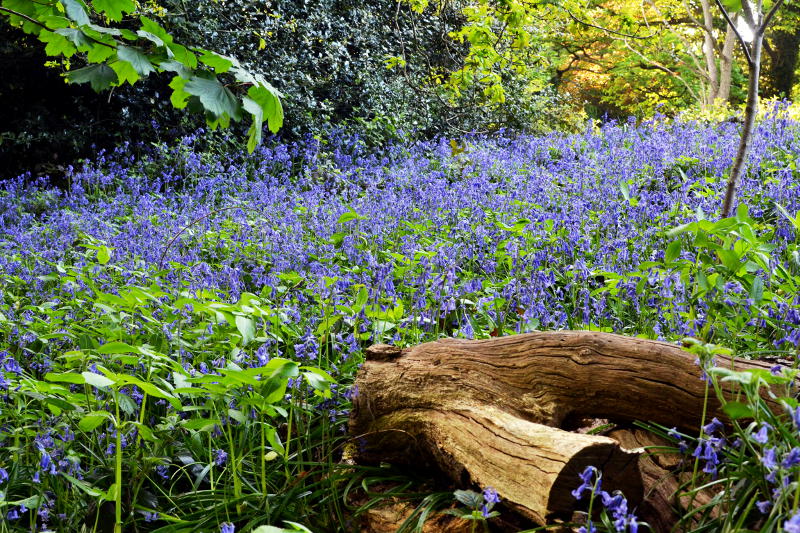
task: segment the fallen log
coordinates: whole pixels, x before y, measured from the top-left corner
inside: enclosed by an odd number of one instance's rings
[[[688,431],[698,431],[705,397],[705,385],[694,355],[669,343],[595,332],[564,331],[535,333],[475,341],[445,339],[405,349],[378,344],[367,350],[367,360],[358,374],[349,431],[359,441],[356,459],[365,462],[384,461],[433,466],[464,487],[473,484],[497,489],[507,504],[520,514],[540,524],[569,520],[578,503],[569,492],[579,484],[578,474],[589,464],[602,470],[604,490],[622,489],[632,506],[642,500],[648,473],[640,471],[640,449],[629,449],[609,437],[572,433],[561,428],[576,429],[581,419],[594,417],[620,421],[645,420]],[[723,416],[712,393],[707,416]],[[736,368],[770,368],[767,364],[756,362],[736,363]],[[729,358],[717,357],[717,366],[732,366]]]

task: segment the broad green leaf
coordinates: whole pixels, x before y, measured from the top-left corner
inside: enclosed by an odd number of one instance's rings
[[[255,331],[255,326],[253,320],[248,317],[237,315],[235,321],[237,329],[242,337],[242,345],[244,346],[250,343],[254,339]]]
[[[353,307],[353,310],[356,314],[363,310],[367,302],[369,297],[369,293],[366,287],[361,287],[356,297],[356,300]]]
[[[61,35],[67,39],[79,50],[84,51],[96,46],[101,46],[94,43],[82,30],[75,28],[61,28],[55,30],[55,33]]]
[[[183,422],[183,426],[188,429],[200,431],[211,431],[215,425],[221,425],[220,420],[218,419],[214,419],[194,418]]]
[[[105,46],[97,44],[94,44],[87,54],[87,61],[90,63],[101,63],[112,57],[116,52],[116,46]],[[105,64],[99,66],[103,67],[113,74],[113,79],[110,83],[116,82],[116,74]],[[111,84],[103,86],[102,89],[106,88]],[[93,85],[96,91],[98,91]]]
[[[186,107],[188,100],[191,96],[191,95],[183,89],[188,80],[183,78],[180,76],[175,76],[172,80],[169,85],[174,90],[170,98],[170,99],[173,106],[178,109],[182,109]]]
[[[226,115],[236,120],[241,120],[241,108],[239,102],[230,90],[221,84],[216,78],[208,79],[195,76],[188,81],[183,88],[188,93],[197,96],[205,109],[218,118],[224,115]]]
[[[110,249],[106,246],[100,246],[97,250],[97,259],[100,264],[103,265],[107,264],[110,260],[112,254]]]
[[[92,386],[99,388],[109,387],[115,383],[114,381],[102,375],[96,374],[92,372],[85,371],[80,374],[84,377],[86,383]]]
[[[105,13],[111,21],[121,21],[123,13],[132,13],[135,11],[136,7],[134,0],[92,0],[92,4],[95,10]]]
[[[214,69],[217,74],[221,74],[226,72],[234,65],[233,61],[229,58],[208,50],[202,50],[202,54],[200,60],[202,63]]]
[[[110,413],[103,411],[95,411],[87,414],[79,421],[78,425],[81,430],[87,432],[91,432],[104,422],[107,421],[113,422],[113,418]]]
[[[118,79],[115,85],[122,85],[127,81],[131,86],[140,79],[140,76],[132,65],[126,61],[115,60],[108,64],[114,71],[116,74]]]
[[[674,261],[680,255],[681,247],[682,242],[678,239],[669,244],[666,250],[665,255],[664,262],[670,263]]]
[[[139,353],[139,349],[135,347],[123,342],[117,341],[113,341],[103,345],[98,348],[98,352],[102,354],[109,354],[132,353]]]
[[[86,482],[75,478],[65,473],[61,473],[60,475],[67,479],[72,485],[78,488],[90,496],[94,498],[98,498],[104,495],[104,492],[94,488]]]
[[[46,43],[45,49],[45,53],[50,56],[58,56],[62,55],[68,58],[74,55],[77,50],[72,42],[64,36],[54,32],[42,30],[38,36],[39,40]]]
[[[254,86],[249,89],[247,95],[262,107],[263,111],[263,115],[267,122],[269,130],[273,133],[277,133],[283,124],[284,116],[282,106],[278,92],[267,84],[260,86]]]
[[[363,220],[367,218],[367,217],[361,215],[351,209],[351,210],[340,215],[337,221],[340,225],[341,224],[348,222],[352,220]]]
[[[85,384],[87,379],[81,374],[69,372],[65,373],[49,373],[45,374],[44,379],[48,381],[55,382],[77,384]]]
[[[118,59],[129,63],[140,76],[145,77],[156,70],[155,69],[150,61],[149,57],[137,48],[119,45],[117,52]]]
[[[754,414],[751,408],[745,404],[740,402],[732,401],[726,403],[722,408],[725,413],[733,420],[744,418],[753,418]]]
[[[257,146],[261,143],[263,126],[264,113],[262,106],[249,97],[244,97],[242,101],[244,110],[252,116],[252,122],[248,132],[248,139],[247,148],[249,153],[253,152]]]
[[[173,38],[163,27],[153,20],[145,16],[140,16],[141,30],[151,35],[156,37],[165,44],[170,44],[173,42]]]
[[[67,80],[71,83],[90,83],[92,89],[98,92],[109,88],[117,82],[117,74],[108,66],[104,64],[97,64],[70,71],[66,74]]]
[[[80,26],[83,25],[88,25],[90,21],[86,8],[82,1],[78,0],[60,0],[65,7],[65,11],[68,17]]]

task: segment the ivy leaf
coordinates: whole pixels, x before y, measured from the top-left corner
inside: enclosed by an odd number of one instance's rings
[[[197,96],[205,109],[218,118],[226,114],[236,120],[241,120],[241,109],[240,104],[231,91],[222,85],[215,77],[211,79],[201,78],[195,76],[185,83],[184,90],[188,93]]]
[[[134,1],[135,0],[93,0],[92,4],[95,10],[99,12],[105,13],[106,16],[113,21],[118,21],[122,20],[122,13],[133,13],[136,7]]]
[[[61,0],[61,3],[64,5],[67,16],[77,24],[80,26],[90,24],[90,19],[87,12],[85,4],[79,0]]]
[[[119,46],[117,52],[118,59],[128,62],[140,76],[144,77],[155,71],[154,67],[150,61],[148,56],[143,53],[137,48],[125,46]]]
[[[104,64],[97,64],[67,72],[67,80],[71,83],[90,83],[92,89],[98,92],[108,88],[117,82],[117,74],[108,66]]]

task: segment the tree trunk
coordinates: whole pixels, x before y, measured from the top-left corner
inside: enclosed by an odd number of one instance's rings
[[[762,31],[756,31],[750,48],[751,60],[748,65],[749,74],[747,100],[740,141],[736,156],[728,178],[722,210],[722,217],[732,216],[737,186],[743,173],[752,144],[752,136],[758,111],[759,99],[759,83],[762,51],[763,47],[763,35]]]
[[[433,465],[463,487],[471,483],[496,488],[507,503],[520,514],[540,524],[569,519],[578,502],[569,494],[579,483],[578,475],[588,464],[602,469],[604,490],[622,489],[633,506],[643,498],[644,487],[639,458],[641,449],[630,450],[608,437],[573,433],[560,428],[577,428],[585,417],[600,417],[618,421],[644,420],[696,432],[701,422],[706,387],[694,355],[672,344],[610,334],[580,331],[534,333],[479,341],[444,339],[403,350],[381,344],[367,350],[367,360],[358,375],[349,431],[358,445],[357,458],[361,461]],[[723,416],[712,393],[707,416]],[[737,367],[770,368],[766,363],[737,363]],[[731,360],[718,356],[717,365],[731,367]]]
[[[709,86],[707,92],[705,106],[708,107],[713,105],[718,95],[720,87],[719,73],[716,60],[713,18],[710,0],[701,0],[701,4],[703,15],[703,27],[704,37],[703,52],[705,60]]]
[[[734,59],[733,54],[736,38],[732,28],[728,25],[724,43],[720,59],[720,73],[719,90],[716,98],[720,100],[724,103],[727,103],[730,97]]]

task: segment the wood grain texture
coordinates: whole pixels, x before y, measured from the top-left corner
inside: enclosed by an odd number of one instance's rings
[[[367,360],[358,374],[349,431],[360,443],[358,459],[367,462],[384,461],[432,465],[463,486],[472,483],[496,488],[505,501],[523,515],[541,524],[569,517],[578,504],[569,492],[579,484],[578,474],[588,464],[603,469],[605,490],[622,489],[633,506],[640,501],[655,472],[648,463],[640,466],[641,449],[631,450],[607,437],[577,434],[560,429],[570,418],[595,417],[619,421],[644,420],[695,432],[700,424],[705,388],[694,354],[668,343],[596,332],[562,331],[534,333],[477,341],[444,339],[407,349],[378,345],[367,350]],[[709,416],[722,416],[715,400],[711,402]],[[736,367],[770,368],[754,361]],[[718,356],[717,366],[731,366],[731,360]]]

